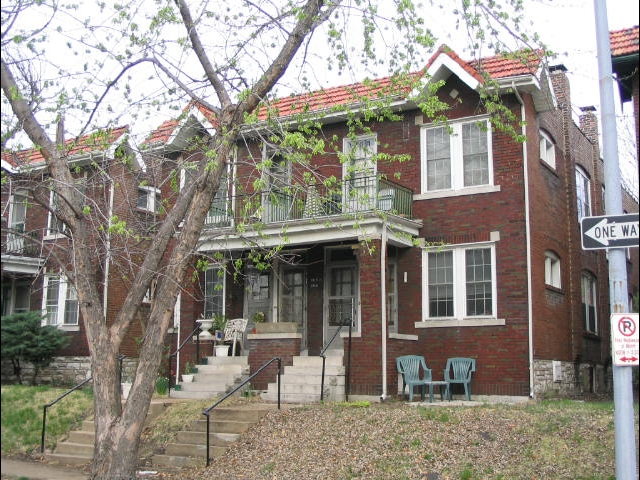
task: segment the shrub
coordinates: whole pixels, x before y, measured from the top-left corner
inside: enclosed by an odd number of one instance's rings
[[[31,311],[1,317],[1,343],[0,352],[2,358],[10,359],[13,366],[14,374],[18,377],[18,382],[22,385],[22,363],[27,362],[33,364],[34,368],[32,384],[36,384],[37,376],[41,369],[48,366],[57,352],[68,344],[69,340],[63,331],[51,325],[42,325],[43,317],[39,312]]]

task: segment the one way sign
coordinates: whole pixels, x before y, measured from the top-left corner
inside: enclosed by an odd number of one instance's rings
[[[631,214],[612,216],[602,216],[584,217],[581,219],[582,241],[582,248],[587,250],[613,248],[634,247],[638,247],[639,235],[639,215],[637,214]]]

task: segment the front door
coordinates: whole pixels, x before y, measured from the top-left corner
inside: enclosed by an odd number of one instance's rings
[[[341,332],[348,332],[349,323],[355,329],[357,325],[358,283],[358,271],[357,264],[353,263],[346,263],[344,264],[327,265],[327,272],[328,286],[325,299],[324,334],[323,348],[331,340],[340,326],[343,325]],[[343,349],[343,345],[339,334],[331,344],[329,348]]]
[[[279,322],[296,322],[298,326],[298,331],[302,334],[301,345],[302,350],[306,349],[307,343],[306,297],[305,290],[305,270],[301,268],[284,268],[282,274],[282,284],[280,290],[279,313]]]

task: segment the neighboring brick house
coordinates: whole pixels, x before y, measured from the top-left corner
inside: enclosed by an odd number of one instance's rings
[[[45,313],[44,323],[54,325],[68,333],[71,342],[59,354],[73,359],[58,368],[62,371],[69,372],[68,364],[74,364],[87,370],[89,363],[77,360],[90,354],[75,290],[60,268],[63,264],[68,268],[72,261],[69,251],[70,242],[66,228],[51,213],[59,200],[50,188],[48,170],[40,151],[33,149],[15,153],[3,152],[2,159],[3,178],[2,193],[2,316],[33,309]],[[115,216],[142,233],[151,216],[158,215],[153,203],[157,197],[153,188],[149,187],[152,170],[128,146],[128,126],[91,134],[64,142],[66,151],[77,187],[82,190],[88,202],[82,207],[89,209],[101,226],[106,226],[106,219]],[[108,321],[112,320],[126,287],[121,270],[127,270],[129,265],[113,258],[100,266],[99,289],[106,303],[105,314]],[[105,242],[111,242],[111,247],[116,247],[118,240],[107,233],[108,228],[95,238],[96,260],[104,257]],[[137,355],[135,338],[140,336],[140,323],[132,328],[130,337],[121,347],[126,355]],[[54,376],[66,383],[78,378],[84,378],[86,370],[65,378]],[[142,320],[147,315],[144,304],[138,317]],[[124,257],[121,251],[117,253],[120,260]],[[3,369],[3,378],[9,372]]]
[[[610,32],[610,42],[612,61],[612,70],[616,77],[619,91],[619,96],[622,103],[632,101],[635,121],[636,133],[636,151],[640,153],[640,127],[638,119],[640,114],[639,71],[639,61],[640,41],[639,26],[633,27]],[[636,155],[636,162],[637,160],[640,155]]]
[[[605,252],[581,250],[579,217],[602,214],[602,171],[594,109],[585,108],[578,127],[572,120],[569,84],[562,66],[549,69],[532,53],[527,64],[498,56],[468,63],[444,45],[432,56],[424,71],[430,83],[443,82],[436,96],[448,106],[448,125],[431,121],[417,108],[410,91],[396,87],[392,105],[394,118],[381,122],[365,122],[365,129],[353,136],[346,127],[347,114],[332,109],[335,105],[352,106],[355,113],[364,97],[371,99],[389,93],[390,79],[328,89],[299,97],[289,97],[271,105],[281,120],[293,120],[299,112],[316,113],[324,137],[337,142],[338,150],[313,154],[303,163],[293,164],[264,137],[268,117],[264,109],[246,130],[211,209],[198,249],[211,263],[195,282],[186,282],[179,300],[171,346],[190,334],[201,316],[247,317],[250,326],[244,349],[253,370],[273,356],[281,356],[288,365],[295,354],[317,355],[342,323],[350,322],[354,333],[350,343],[341,335],[336,346],[351,354],[350,393],[378,397],[397,392],[396,356],[420,353],[439,380],[448,357],[463,356],[476,358],[473,395],[535,395],[609,390],[610,350],[608,276]],[[181,122],[166,122],[148,138],[145,158],[156,158],[162,173],[186,162],[188,139],[215,127],[205,109],[192,107]],[[478,93],[489,80],[505,106],[522,124],[523,144],[491,126]],[[258,315],[270,323],[295,324],[296,333],[253,333]],[[276,259],[255,256],[257,251],[284,244]],[[392,155],[405,155],[404,161],[392,163],[385,159]],[[629,293],[637,292],[637,276],[630,279]],[[261,389],[272,378],[251,383]],[[259,172],[256,160],[268,159]]]

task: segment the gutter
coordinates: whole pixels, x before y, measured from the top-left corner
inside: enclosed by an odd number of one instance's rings
[[[528,169],[527,140],[523,141],[523,165],[524,177],[525,199],[525,218],[526,240],[527,276],[527,306],[528,322],[529,378],[530,398],[534,398],[534,363],[533,340],[533,319],[532,284],[532,266],[530,212],[529,181],[528,174]],[[512,86],[514,93],[521,106],[521,117],[523,122],[522,133],[525,139],[526,139],[526,115],[524,102],[517,89],[514,82]]]

